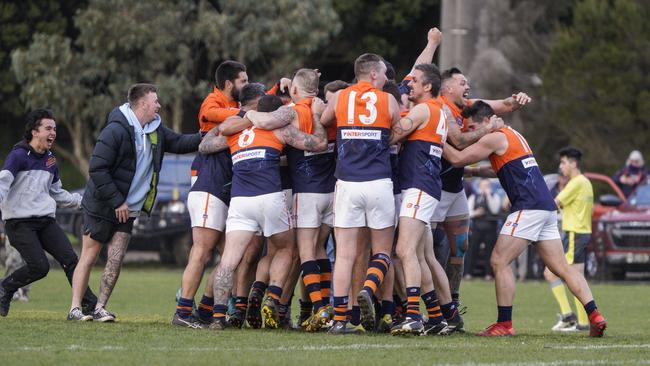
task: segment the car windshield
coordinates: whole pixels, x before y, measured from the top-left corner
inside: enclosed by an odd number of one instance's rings
[[[174,186],[181,185],[190,185],[190,173],[193,156],[187,156],[170,154],[166,154],[162,166],[159,183],[162,185],[170,185]]]
[[[639,206],[650,206],[650,181],[638,187],[630,198],[629,200],[632,205]]]

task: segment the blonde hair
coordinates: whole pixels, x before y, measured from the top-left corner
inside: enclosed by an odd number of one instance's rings
[[[315,70],[311,69],[304,68],[298,70],[295,75],[292,81],[292,85],[297,86],[299,90],[309,95],[318,95],[319,75]]]

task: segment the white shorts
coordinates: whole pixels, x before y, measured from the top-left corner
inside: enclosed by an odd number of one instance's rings
[[[226,225],[226,233],[239,230],[244,231],[257,232],[261,232],[264,236],[269,237],[275,234],[284,232],[290,229],[290,214],[286,207],[286,197],[284,192],[276,192],[264,195],[249,197],[235,197],[231,198]]]
[[[331,227],[333,224],[333,208],[334,192],[330,193],[297,193],[293,195],[293,225],[297,228],[319,228],[323,223]]]
[[[535,210],[521,210],[509,214],[499,234],[526,239],[534,242],[536,241],[560,239],[560,233],[557,224],[557,211]]]
[[[393,198],[393,182],[388,178],[364,182],[352,182],[337,180],[335,192],[334,207],[334,226],[341,228],[363,227],[367,226],[372,229],[383,229],[395,225],[395,202]]]
[[[282,191],[285,195],[285,204],[287,211],[289,214],[289,223],[291,228],[295,227],[294,216],[293,206],[292,199],[293,195],[292,194],[292,189],[285,189]]]
[[[187,204],[191,222],[191,227],[198,227],[207,228],[223,232],[225,227],[226,221],[228,214],[228,206],[218,198],[207,192],[192,191],[188,193]]]
[[[460,216],[469,216],[469,210],[466,193],[463,189],[460,192],[454,193],[447,192],[443,190],[441,193],[441,197],[440,201],[435,209],[431,222],[436,223],[444,222],[446,218]]]
[[[400,209],[402,201],[401,197],[402,197],[401,193],[399,194],[394,194],[395,210],[395,227],[396,229],[399,223],[399,217]]]
[[[438,204],[438,200],[421,190],[416,188],[410,188],[402,191],[402,202],[400,208],[400,217],[408,217],[422,221],[427,224],[431,221],[431,219]]]

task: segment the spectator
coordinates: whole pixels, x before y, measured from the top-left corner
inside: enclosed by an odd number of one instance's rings
[[[82,203],[84,214],[84,230],[81,257],[74,274],[71,308],[67,320],[113,322],[116,316],[105,308],[117,281],[136,217],[151,212],[157,191],[158,177],[165,151],[180,154],[197,151],[201,138],[201,134],[181,135],[164,126],[158,113],[160,109],[156,86],[149,84],[135,84],[128,90],[128,102],[115,108],[109,115],[105,126],[100,133],[89,163],[89,177]],[[92,315],[81,311],[80,302],[83,289],[87,287],[91,269],[103,245],[107,246],[107,261],[100,282],[100,295]]]
[[[66,235],[56,222],[55,217],[56,206],[78,208],[81,202],[81,196],[63,189],[56,157],[51,149],[56,139],[56,122],[51,111],[44,109],[35,109],[27,115],[23,139],[13,147],[0,171],[0,202],[7,238],[20,256],[7,254],[15,260],[9,267],[10,272],[0,283],[0,316],[7,316],[13,295],[22,288],[46,276],[50,268],[46,253],[50,254],[62,267],[70,283],[78,261]],[[87,286],[80,287],[79,306],[92,307],[98,300]]]
[[[638,150],[634,150],[630,154],[624,167],[619,170],[614,176],[613,179],[627,198],[633,192],[636,187],[646,179],[649,174],[642,155]]]
[[[470,237],[470,247],[469,252],[465,258],[465,266],[466,272],[465,276],[469,278],[473,273],[481,243],[485,243],[488,258],[497,239],[497,227],[496,216],[499,212],[501,205],[501,199],[499,195],[493,191],[491,181],[485,178],[480,181],[478,192],[474,192],[468,199],[468,203],[472,225],[472,234]],[[483,271],[487,277],[492,275],[492,271],[488,260],[483,263]]]

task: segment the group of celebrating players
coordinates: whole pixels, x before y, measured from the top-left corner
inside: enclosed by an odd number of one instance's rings
[[[562,278],[585,307],[591,323],[590,336],[602,336],[607,323],[598,310],[584,277],[566,263],[557,226],[557,208],[526,139],[497,116],[524,106],[532,100],[523,92],[501,100],[468,99],[470,87],[464,75],[455,67],[442,72],[431,62],[443,35],[435,27],[428,32],[428,42],[409,74],[398,84],[392,66],[379,55],[368,53],[359,56],[354,63],[355,84],[335,80],[324,87],[325,102],[318,98],[320,72],[304,68],[267,91],[261,83],[249,83],[244,64],[226,60],[216,69],[216,87],[204,100],[197,119],[205,135],[192,166],[192,186],[188,199],[194,244],[185,270],[172,325],[220,330],[230,327],[291,328],[290,304],[299,278],[301,290],[299,328],[308,332],[327,330],[331,335],[375,331],[394,334],[443,335],[464,330],[458,306],[464,254],[468,246],[469,212],[462,181],[464,174],[498,177],[513,207],[502,229],[491,257],[496,282],[498,320],[478,335],[487,336],[515,335],[511,320],[515,283],[509,264],[533,241],[548,268]],[[434,256],[432,228],[443,226],[451,247],[445,269]],[[221,256],[210,276],[198,306],[193,302],[205,267],[216,248]],[[325,248],[333,228],[335,259],[331,264]],[[462,168],[489,158],[490,165]],[[420,299],[426,307],[426,318],[420,310]]]

